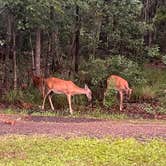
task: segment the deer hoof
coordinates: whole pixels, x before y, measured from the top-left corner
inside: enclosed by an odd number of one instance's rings
[[[73,115],[73,111],[70,111],[70,115]]]
[[[44,107],[43,106],[39,106],[40,109],[44,110]]]

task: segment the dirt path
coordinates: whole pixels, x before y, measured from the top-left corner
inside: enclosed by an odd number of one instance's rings
[[[157,122],[150,122],[129,121],[119,121],[107,120],[76,118],[64,118],[48,117],[34,116],[30,118],[28,118],[22,117],[22,118],[16,121],[15,125],[10,125],[0,121],[0,135],[14,134],[31,135],[39,135],[37,134],[56,136],[62,136],[67,137],[82,136],[99,137],[99,138],[107,136],[120,137],[134,137],[140,139],[159,137],[166,139],[166,124],[164,121],[163,123]],[[7,118],[11,118],[15,119],[19,117],[10,117]]]

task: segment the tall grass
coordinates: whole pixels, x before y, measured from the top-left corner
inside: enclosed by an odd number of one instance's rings
[[[136,99],[148,99],[157,98],[163,93],[166,86],[166,72],[164,70],[158,69],[148,68],[144,68],[144,70],[142,74],[146,81],[144,84],[140,85],[139,84],[134,86],[134,92],[133,97]]]

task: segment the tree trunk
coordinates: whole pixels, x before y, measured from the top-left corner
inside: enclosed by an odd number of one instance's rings
[[[74,64],[75,68],[74,69],[77,74],[78,72],[79,58],[79,53],[80,39],[79,40],[80,36],[80,24],[79,11],[79,7],[80,6],[76,5],[76,30],[75,34],[76,32],[75,37],[75,66]]]
[[[57,32],[53,31],[51,34],[51,53],[50,54],[52,58],[52,71],[55,72],[57,68],[57,66],[59,62],[58,63],[57,51],[58,53],[57,48]]]
[[[16,55],[16,35],[14,30],[13,33],[13,86],[15,91],[17,88],[17,68]]]
[[[101,17],[96,15],[96,18],[94,22],[95,26],[96,29],[94,30],[93,35],[93,45],[92,54],[94,58],[96,53],[96,48],[98,47],[100,35],[101,27],[102,22]]]
[[[47,53],[45,57],[45,66],[44,64],[45,67],[44,76],[47,77],[49,76],[49,66],[48,62],[49,64],[49,60],[51,52],[51,41],[49,33],[48,36],[48,46]]]
[[[41,30],[38,28],[36,31],[36,41],[35,56],[35,63],[36,75],[39,76],[40,76],[40,65],[41,51]]]
[[[6,42],[7,40],[6,51],[5,59],[4,70],[4,84],[7,89],[9,88],[9,72],[10,68],[9,70],[10,66],[9,57],[11,50],[11,46],[12,30],[12,16],[9,14],[8,13],[7,20],[7,37]]]
[[[31,37],[31,33],[29,37],[30,47],[31,49],[32,70],[33,70],[33,73],[35,71],[35,56],[34,56],[34,49],[33,49],[33,45],[32,45],[32,37]],[[34,73],[33,74],[34,74]]]
[[[58,30],[56,26],[55,26],[53,30],[52,30],[50,34],[51,38],[51,40],[49,40],[50,53],[49,55],[51,56],[52,60],[52,71],[54,72],[58,69],[60,64],[59,51],[59,43],[58,34]],[[51,6],[50,9],[50,18],[53,22],[55,19],[55,11],[53,6]]]

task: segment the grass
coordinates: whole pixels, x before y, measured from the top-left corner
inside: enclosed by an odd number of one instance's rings
[[[0,165],[3,166],[9,165],[12,166],[24,166],[28,165],[35,166],[40,166],[44,165],[49,166],[55,165],[60,166],[78,166],[76,165],[85,166],[142,166],[165,166],[166,160],[166,143],[162,140],[151,140],[147,142],[139,142],[132,138],[124,139],[115,139],[107,138],[103,139],[81,138],[72,138],[68,139],[60,138],[42,137],[36,136],[32,137],[20,136],[7,136],[1,137],[0,148]]]
[[[116,113],[110,114],[112,113],[105,112],[100,109],[90,110],[86,110],[86,112],[82,110],[75,110],[73,115],[70,115],[69,111],[68,109],[64,110],[53,111],[49,110],[48,111],[34,110],[24,110],[20,109],[18,110],[12,109],[8,108],[10,109],[4,109],[3,112],[1,110],[0,113],[7,114],[16,114],[25,115],[29,114],[39,116],[48,116],[61,117],[65,117],[82,118],[87,118],[104,119],[113,119],[118,120],[129,119],[129,117],[127,115],[118,113],[114,114]],[[85,108],[83,109],[85,110]]]
[[[158,94],[162,94],[165,89],[166,83],[166,75],[165,70],[161,69],[151,68],[144,68],[144,70],[142,74],[143,76],[146,80],[146,82],[142,84],[138,84],[134,85],[134,97],[138,99],[142,97],[152,97],[150,98],[158,97]]]

